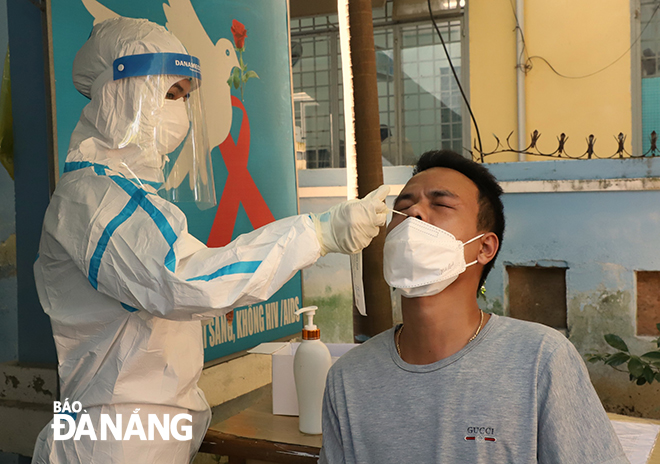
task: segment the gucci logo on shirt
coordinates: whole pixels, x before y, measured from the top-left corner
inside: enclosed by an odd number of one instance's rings
[[[465,437],[465,441],[475,441],[496,442],[497,440],[494,434],[494,427],[478,427],[467,427],[467,434]]]

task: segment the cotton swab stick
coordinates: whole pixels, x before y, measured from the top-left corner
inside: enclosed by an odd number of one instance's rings
[[[404,216],[405,217],[411,217],[407,214],[390,208],[387,209],[393,213]]]

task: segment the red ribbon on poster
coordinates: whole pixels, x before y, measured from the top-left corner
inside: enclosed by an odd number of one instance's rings
[[[219,247],[227,245],[231,241],[240,203],[242,204],[253,228],[256,229],[274,221],[275,219],[254,181],[247,167],[250,147],[250,127],[247,113],[244,106],[239,98],[231,96],[232,106],[240,109],[243,113],[239,135],[236,144],[230,134],[219,146],[220,151],[228,172],[227,178],[207,243],[208,247]]]

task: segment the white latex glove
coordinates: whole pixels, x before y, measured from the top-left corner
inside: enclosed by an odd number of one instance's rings
[[[316,227],[317,236],[321,246],[321,255],[334,252],[338,253],[351,254],[357,253],[367,246],[379,232],[379,227],[384,225],[386,221],[387,211],[385,200],[390,190],[389,186],[383,185],[369,193],[365,198],[360,200],[356,199],[347,201],[336,205],[321,215],[310,214]]]

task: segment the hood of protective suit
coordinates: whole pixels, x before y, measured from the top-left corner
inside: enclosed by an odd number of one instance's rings
[[[181,76],[165,75],[157,79],[144,76],[113,80],[113,61],[124,56],[151,53],[187,53],[186,49],[178,39],[163,27],[144,19],[114,18],[101,22],[95,26],[88,40],[78,52],[73,64],[73,81],[76,89],[91,100],[84,108],[79,121],[72,135],[67,156],[67,163],[85,161],[105,165],[128,176],[162,183],[162,166],[164,162],[164,154],[159,152],[154,136],[154,128],[160,119],[166,94],[171,85],[180,80]]]

